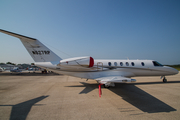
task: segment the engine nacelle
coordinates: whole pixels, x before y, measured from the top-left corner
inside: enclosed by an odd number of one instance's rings
[[[72,58],[61,60],[59,64],[58,65],[58,66],[67,67],[77,67],[75,68],[80,67],[93,67],[94,65],[94,59],[91,57],[74,57],[76,58]]]

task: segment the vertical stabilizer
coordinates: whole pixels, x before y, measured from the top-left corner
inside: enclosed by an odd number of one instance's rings
[[[28,37],[14,33],[3,30],[0,29],[0,32],[13,36],[19,38],[31,56],[34,60],[36,62],[51,62],[63,60],[58,56],[52,51],[44,45],[39,41],[36,39]]]

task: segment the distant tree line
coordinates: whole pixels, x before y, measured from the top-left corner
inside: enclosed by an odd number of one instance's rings
[[[15,63],[7,62],[6,64],[17,65]]]
[[[0,63],[1,64],[5,64],[18,65],[22,65],[20,64],[16,64],[11,62],[7,62],[5,63]],[[31,65],[36,65],[33,63],[31,63]]]

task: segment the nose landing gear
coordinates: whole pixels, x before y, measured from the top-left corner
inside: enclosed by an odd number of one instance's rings
[[[165,76],[164,75],[163,82],[166,83],[167,81],[167,80]]]

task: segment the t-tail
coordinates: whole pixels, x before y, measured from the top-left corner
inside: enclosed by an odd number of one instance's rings
[[[25,36],[10,32],[0,29],[0,32],[13,36],[19,38],[31,56],[35,62],[54,62],[62,60],[59,56],[58,56],[52,51],[40,42],[39,40]]]

